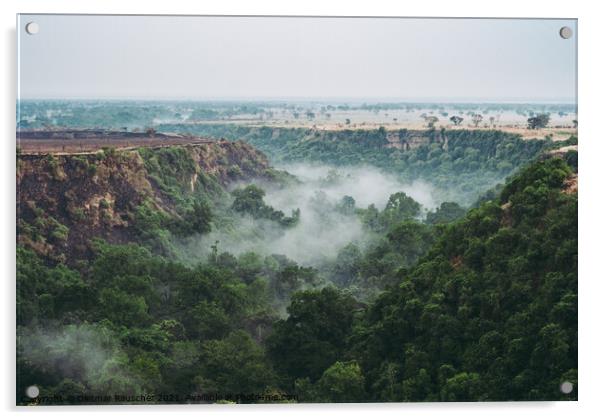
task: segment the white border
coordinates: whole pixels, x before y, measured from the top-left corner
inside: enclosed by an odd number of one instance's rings
[[[317,415],[336,416],[342,418],[364,418],[373,414],[385,418],[427,418],[444,417],[450,419],[498,419],[540,417],[566,420],[575,416],[592,417],[599,411],[597,402],[602,374],[598,357],[601,347],[600,328],[595,321],[602,319],[599,300],[601,295],[600,258],[601,190],[596,183],[601,175],[598,162],[602,159],[602,135],[599,123],[602,110],[598,105],[602,93],[600,89],[601,61],[599,50],[602,29],[602,16],[597,12],[594,1],[543,1],[503,0],[496,2],[461,0],[416,0],[409,2],[350,0],[341,1],[311,0],[278,1],[274,0],[215,0],[200,2],[177,0],[146,0],[142,1],[118,0],[4,0],[0,3],[3,41],[1,65],[3,93],[0,109],[4,137],[1,141],[0,190],[2,219],[1,263],[5,274],[2,279],[2,343],[0,347],[3,374],[0,380],[0,407],[8,417],[30,415],[52,419],[76,418],[85,417],[91,419],[119,416],[143,415],[150,419],[159,419],[171,412],[193,418],[210,416],[224,418],[244,416],[250,419],[280,418],[294,419]],[[279,406],[245,406],[113,407],[109,408],[87,407],[22,409],[14,407],[14,318],[15,161],[16,42],[15,18],[20,13],[187,14],[395,16],[579,18],[579,117],[580,123],[579,236],[579,366],[579,402],[568,403],[378,404]]]

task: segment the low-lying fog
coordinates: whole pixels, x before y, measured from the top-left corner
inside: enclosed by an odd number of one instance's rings
[[[218,252],[229,252],[235,255],[251,251],[264,255],[283,254],[303,265],[312,265],[336,256],[340,249],[352,241],[361,246],[367,244],[372,237],[362,228],[361,222],[355,214],[345,215],[335,209],[345,195],[355,199],[356,208],[366,208],[373,203],[380,211],[385,207],[391,194],[402,191],[421,204],[425,210],[434,209],[440,202],[435,198],[433,188],[425,182],[402,183],[393,176],[372,167],[338,168],[322,165],[297,164],[280,168],[296,176],[300,183],[279,190],[258,184],[266,190],[265,203],[290,216],[294,209],[300,209],[300,222],[292,228],[284,229],[275,223],[264,220],[254,220],[249,217],[238,217],[228,228],[215,229],[211,233],[198,237],[190,238],[180,244],[180,250],[193,261],[210,253],[210,247],[219,241]]]
[[[279,168],[297,177],[303,184],[286,191],[277,191],[267,195],[266,202],[280,209],[300,207],[296,204],[289,204],[297,198],[307,201],[318,191],[323,191],[329,199],[339,202],[345,195],[353,197],[356,203],[356,207],[365,208],[373,203],[379,210],[384,208],[391,194],[402,191],[418,202],[427,209],[432,209],[438,204],[434,197],[434,190],[429,184],[419,181],[408,184],[403,184],[394,176],[373,167],[337,168],[325,165],[294,164]]]

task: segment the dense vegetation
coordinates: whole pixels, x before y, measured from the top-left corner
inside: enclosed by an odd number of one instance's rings
[[[539,128],[548,124],[552,113],[562,116],[575,111],[571,106],[548,104],[401,104],[397,103],[349,104],[292,103],[180,102],[63,102],[59,101],[37,102],[23,101],[19,106],[19,127],[23,129],[63,126],[85,128],[99,127],[130,130],[153,130],[209,136],[231,140],[243,139],[265,152],[273,163],[318,162],[342,166],[372,165],[395,174],[405,181],[422,179],[434,185],[446,201],[458,201],[463,206],[470,206],[482,192],[501,182],[518,168],[530,161],[550,143],[545,141],[522,141],[520,136],[490,129],[480,131],[466,130],[447,130],[430,125],[420,141],[414,144],[407,129],[387,133],[384,129],[326,131],[308,128],[277,128],[259,125],[280,113],[306,116],[310,119],[318,113],[324,117],[331,112],[352,110],[377,113],[388,110],[426,110],[425,119],[437,118],[432,113],[436,111],[447,121],[447,110],[463,115],[467,121],[490,113],[513,111],[524,116],[528,127]],[[253,125],[232,124],[229,120],[233,118],[253,121]],[[390,147],[387,138],[391,135],[398,136],[398,147]]]
[[[486,203],[468,213],[467,217],[449,226],[425,258],[370,307],[349,338],[352,349],[347,358],[357,360],[363,370],[372,396],[384,400],[525,400],[558,399],[558,384],[565,380],[577,383],[577,196],[562,193],[563,183],[572,170],[561,160],[554,159],[536,163],[523,171],[505,187],[498,201]]]
[[[280,166],[298,163],[330,166],[326,175],[311,184],[270,167],[262,153],[224,141],[233,153],[223,155],[216,149],[193,150],[186,147],[142,148],[129,154],[108,148],[95,155],[37,157],[16,163],[30,171],[27,187],[33,190],[19,209],[17,256],[17,399],[18,403],[64,404],[109,403],[295,402],[556,400],[577,398],[577,150],[552,150],[578,144],[574,136],[562,142],[529,140],[501,131],[434,128],[439,121],[484,127],[487,114],[514,110],[534,129],[549,125],[553,112],[561,116],[575,111],[562,105],[470,104],[367,104],[180,102],[22,101],[18,106],[18,128],[69,127],[186,133],[249,142]],[[277,128],[260,125],[274,117],[309,121],[351,111],[376,113],[389,110],[423,111],[428,130],[320,130],[316,128]],[[435,203],[426,208],[410,188],[420,179],[419,188],[434,186]],[[361,199],[380,182],[389,188],[378,206]],[[22,390],[33,383],[40,387],[42,400],[24,399]],[[362,178],[371,182],[349,194],[341,188]],[[576,388],[567,396],[559,392],[560,383],[570,381]],[[253,126],[231,124],[238,119],[254,121]],[[357,168],[356,178],[344,169]],[[387,175],[372,178],[373,171]]]
[[[254,218],[259,219],[265,219],[274,221],[284,227],[290,227],[294,226],[299,222],[300,216],[300,210],[296,209],[290,217],[285,216],[283,212],[275,209],[264,202],[265,191],[253,184],[242,188],[238,188],[232,192],[234,199],[232,206],[233,210],[239,213],[249,215]]]
[[[31,250],[19,245],[17,252],[18,390],[35,382],[48,403],[67,403],[50,398],[54,395],[154,395],[153,403],[166,394],[181,398],[161,402],[182,402],[186,395],[215,394],[226,400],[255,403],[258,399],[240,394],[265,394],[278,399],[323,402],[365,401],[574,400],[578,392],[563,397],[557,389],[564,379],[577,385],[577,195],[564,192],[564,183],[576,169],[576,154],[566,158],[548,158],[526,166],[501,189],[468,211],[454,203],[444,203],[420,221],[420,205],[403,193],[393,194],[384,209],[356,208],[353,198],[345,197],[334,211],[358,217],[367,233],[379,238],[363,249],[352,243],[340,250],[336,260],[317,268],[301,266],[283,255],[231,254],[214,245],[207,260],[192,265],[179,262],[145,239],[138,244],[114,245],[96,240],[91,260],[76,267],[44,262]],[[380,147],[383,133],[362,134],[369,148],[353,136],[339,141],[306,141],[285,146],[279,153],[320,158],[377,164],[381,158],[410,175],[418,166],[435,181],[449,173],[459,183],[464,176],[487,173],[502,175],[501,163],[522,163],[543,147],[541,142],[521,142],[493,132],[473,141],[462,132],[448,136],[447,147],[436,141],[408,155]],[[263,202],[263,191],[255,186],[237,190],[233,195],[204,192],[187,196],[182,188],[186,160],[178,170],[168,168],[173,156],[145,155],[145,161],[168,199],[175,200],[186,215],[183,229],[204,233],[217,224],[226,224],[231,212],[277,223],[284,232],[304,214],[287,216]],[[148,218],[148,224],[139,226],[141,238],[156,238],[158,232],[179,230],[162,219]]]
[[[426,130],[418,143],[410,145],[413,139],[407,129],[389,133],[383,128],[376,130],[357,130],[327,131],[299,128],[252,127],[231,125],[209,125],[183,126],[175,124],[165,124],[159,127],[166,131],[191,131],[195,134],[230,139],[244,139],[264,152],[275,162],[317,162],[343,166],[371,165],[395,174],[407,182],[422,179],[434,185],[440,194],[450,201],[458,201],[465,206],[472,204],[479,194],[501,181],[527,162],[548,146],[549,142],[538,140],[524,141],[520,136],[493,130],[474,131],[462,130]],[[389,147],[388,133],[397,135],[399,147]]]

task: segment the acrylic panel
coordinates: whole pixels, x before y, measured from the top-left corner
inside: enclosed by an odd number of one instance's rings
[[[408,402],[577,400],[577,21],[573,19],[502,19],[60,15],[18,15],[17,188],[16,401],[18,405]]]

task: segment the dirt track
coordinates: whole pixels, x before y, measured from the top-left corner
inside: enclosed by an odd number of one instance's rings
[[[177,145],[198,144],[203,144],[215,142],[213,139],[173,135],[159,133],[151,135],[136,133],[73,131],[56,132],[52,131],[17,132],[17,144],[22,154],[83,154],[94,153],[105,147],[112,147],[116,149],[131,149],[141,147],[165,147]]]

